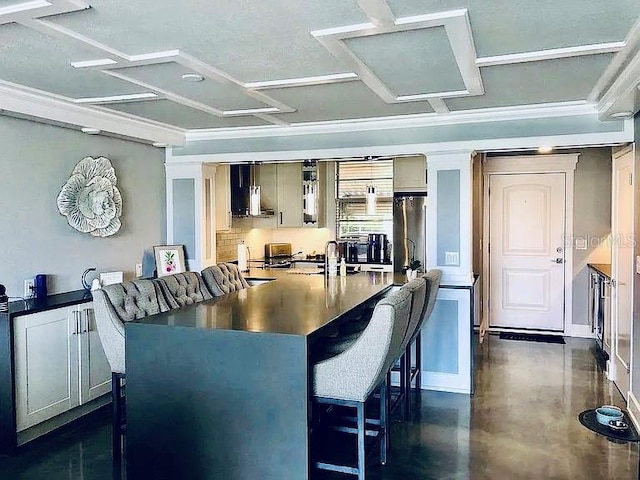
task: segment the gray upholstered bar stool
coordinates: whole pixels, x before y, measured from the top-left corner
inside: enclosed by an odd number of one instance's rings
[[[314,402],[321,405],[325,404],[352,407],[356,409],[357,463],[356,467],[320,462],[314,462],[316,468],[357,475],[359,480],[365,480],[365,448],[366,428],[365,403],[374,391],[380,386],[380,425],[377,434],[377,439],[380,444],[380,462],[386,463],[388,440],[388,433],[387,372],[399,354],[405,334],[410,309],[411,297],[409,291],[397,291],[379,301],[373,312],[371,320],[355,343],[338,355],[315,363],[313,369]]]
[[[411,308],[407,328],[400,349],[400,395],[395,402],[404,398],[403,417],[407,418],[409,414],[409,391],[406,383],[407,375],[406,373],[407,363],[405,354],[406,350],[406,346],[414,332],[417,325],[421,320],[423,315],[428,289],[427,281],[421,277],[412,280],[404,284],[400,290],[407,290],[411,295]]]
[[[426,281],[426,296],[422,313],[419,317],[417,323],[409,327],[408,335],[403,347],[405,351],[404,357],[405,361],[404,371],[405,375],[405,379],[403,383],[405,387],[405,411],[408,416],[410,410],[409,397],[413,381],[416,380],[416,386],[419,390],[421,383],[421,331],[424,324],[427,321],[434,309],[441,279],[442,271],[437,269],[431,269],[421,277]],[[415,353],[416,362],[415,369],[412,365],[411,345],[415,344]]]
[[[161,287],[165,299],[170,309],[178,308],[196,303],[213,298],[211,294],[205,285],[199,272],[194,272],[189,271],[161,277],[156,280]]]
[[[220,296],[232,292],[250,287],[250,286],[236,265],[231,263],[220,263],[216,265],[208,267],[202,271],[202,277],[206,286],[213,296]]]
[[[124,323],[150,315],[168,311],[169,307],[160,291],[160,285],[154,280],[141,279],[107,286],[93,292],[93,299],[96,325],[102,346],[112,371],[112,407],[113,411],[112,452],[114,460],[120,459],[122,448],[124,403],[123,398],[123,381],[125,377],[125,334]]]

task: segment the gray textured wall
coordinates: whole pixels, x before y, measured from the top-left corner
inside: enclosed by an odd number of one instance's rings
[[[573,250],[573,324],[588,324],[588,293],[589,283],[587,263],[610,263],[610,246],[609,237],[611,230],[611,188],[612,174],[611,170],[612,158],[611,148],[593,148],[578,150],[581,154],[575,171],[574,196],[574,237],[587,237],[587,250]]]
[[[140,263],[145,249],[163,242],[165,218],[164,150],[133,142],[101,136],[90,136],[68,129],[0,116],[0,136],[2,143],[0,154],[0,282],[6,285],[10,296],[18,296],[23,294],[23,281],[40,273],[49,274],[49,293],[57,293],[81,288],[81,274],[87,267],[97,267],[98,271],[123,270],[132,277],[136,263]],[[74,166],[85,156],[105,156],[110,159],[115,169],[123,201],[122,227],[118,233],[109,238],[97,238],[77,232],[68,225],[65,218],[58,213],[56,199],[61,187],[67,180]]]

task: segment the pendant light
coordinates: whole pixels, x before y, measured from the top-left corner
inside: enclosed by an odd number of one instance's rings
[[[373,157],[364,157],[369,159],[370,163],[370,182],[369,186],[367,186],[365,199],[366,201],[366,215],[376,215],[376,190],[375,186],[373,182]]]
[[[252,176],[251,184],[249,188],[249,214],[253,216],[260,215],[261,209],[260,210],[261,201],[261,197],[260,186],[256,185],[255,176],[255,162],[251,166],[251,178]]]
[[[304,183],[303,188],[304,214],[311,216],[315,216],[317,211],[316,204],[317,206],[317,185],[315,181],[310,181]]]

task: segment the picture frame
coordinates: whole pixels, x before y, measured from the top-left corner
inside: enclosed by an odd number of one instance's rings
[[[161,277],[171,275],[177,273],[181,273],[186,271],[185,254],[184,245],[161,245],[157,246],[154,246],[154,255],[156,266],[157,277]]]

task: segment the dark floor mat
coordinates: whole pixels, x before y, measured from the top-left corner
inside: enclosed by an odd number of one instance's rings
[[[594,432],[607,437],[614,441],[619,443],[634,442],[639,442],[640,439],[628,415],[625,412],[623,419],[629,426],[628,430],[624,431],[617,431],[612,429],[608,426],[599,423],[596,418],[596,414],[594,409],[584,411],[579,414],[578,419],[583,426]]]
[[[537,342],[548,343],[565,344],[565,340],[562,336],[558,335],[533,334],[519,333],[501,332],[499,338],[502,339],[511,340],[532,341]]]

